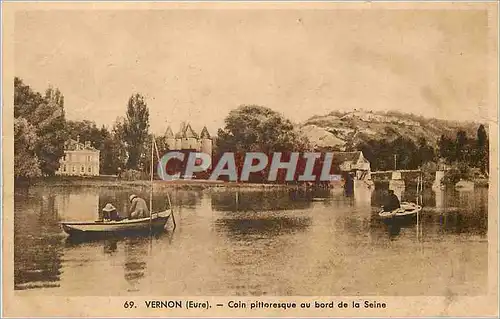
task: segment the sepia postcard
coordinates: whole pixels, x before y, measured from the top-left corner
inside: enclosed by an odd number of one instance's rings
[[[480,317],[498,317],[498,2],[485,2],[31,2],[2,2],[2,317]]]

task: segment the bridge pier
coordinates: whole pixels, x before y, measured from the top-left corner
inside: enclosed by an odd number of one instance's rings
[[[444,177],[444,175],[445,171],[441,171],[437,170],[436,173],[434,182],[432,186],[433,189],[440,189],[441,187],[441,183]]]
[[[404,190],[405,188],[405,183],[401,176],[401,172],[397,171],[393,171],[392,174],[391,179],[389,183],[389,189],[394,189],[392,190],[400,189]]]
[[[362,206],[360,207],[367,206],[367,207],[371,206],[371,199],[372,193],[374,189],[373,185],[373,181],[369,180],[361,180],[355,179],[354,182],[354,201],[356,206]]]
[[[438,188],[434,188],[434,186],[433,185],[433,190],[435,194],[435,207],[438,208],[442,208],[445,206],[444,203],[444,192],[442,189]]]

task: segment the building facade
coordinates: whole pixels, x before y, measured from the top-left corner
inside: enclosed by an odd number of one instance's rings
[[[165,133],[166,141],[167,146],[169,150],[188,150],[205,153],[211,155],[213,150],[213,142],[211,137],[206,127],[203,127],[202,131],[198,134],[194,131],[189,123],[182,123],[180,130],[174,135],[171,127],[168,127]]]
[[[57,175],[76,176],[99,176],[100,164],[99,159],[100,151],[91,146],[90,142],[80,143],[79,138],[76,140],[71,139],[65,143],[64,151],[65,155],[60,160],[60,166],[56,173]]]

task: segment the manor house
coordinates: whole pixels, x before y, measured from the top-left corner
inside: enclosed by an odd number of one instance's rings
[[[64,146],[64,155],[60,160],[60,166],[55,175],[91,176],[99,176],[100,164],[99,159],[100,151],[91,146],[90,141],[80,142],[79,135],[76,140],[71,139],[66,142]]]

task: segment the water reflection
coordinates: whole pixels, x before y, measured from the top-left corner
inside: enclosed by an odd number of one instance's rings
[[[14,235],[15,239],[14,254],[14,275],[15,289],[25,289],[55,287],[59,286],[58,282],[60,278],[61,270],[60,256],[62,253],[59,243],[61,238],[57,223],[57,210],[55,204],[55,196],[51,194],[46,195],[34,196],[28,193],[16,196],[15,205],[24,213],[15,215]]]
[[[270,211],[283,210],[306,209],[311,205],[311,201],[315,194],[315,193],[302,190],[274,191],[253,191],[245,192],[234,190],[224,192],[217,192],[212,194],[212,206],[215,211],[230,211],[234,212],[239,211]]]
[[[289,234],[298,231],[304,231],[311,223],[310,218],[273,217],[257,218],[250,218],[246,217],[234,219],[229,219],[225,218],[217,220],[215,225],[217,230],[235,238],[239,238],[243,236],[251,236],[262,237],[275,236],[283,234]]]
[[[136,286],[140,283],[140,280],[144,277],[144,273],[147,265],[145,261],[147,257],[147,248],[148,238],[130,238],[126,240],[125,249],[125,261],[123,265],[125,274],[125,278],[130,285],[131,286],[130,290],[136,290]]]
[[[67,239],[58,225],[59,220],[86,220],[95,218],[98,209],[109,201],[121,211],[127,210],[129,190],[101,188],[47,187],[15,191],[15,290],[53,287],[50,293],[66,295],[119,295],[123,294],[202,295],[434,295],[444,294],[443,286],[459,294],[479,294],[486,288],[487,260],[487,188],[467,192],[443,191],[439,194],[427,189],[423,195],[424,210],[417,222],[384,224],[378,217],[377,209],[384,201],[385,191],[355,187],[354,197],[346,197],[343,192],[320,189],[259,190],[175,191],[171,193],[177,216],[178,228],[175,233],[164,233],[155,237],[115,238],[79,241]],[[159,209],[166,206],[166,194],[157,192],[152,204]],[[412,188],[401,192],[402,201],[414,201],[417,193]],[[410,285],[401,277],[405,273],[418,274]],[[404,269],[392,276],[376,269]],[[133,191],[147,198],[148,189]]]

